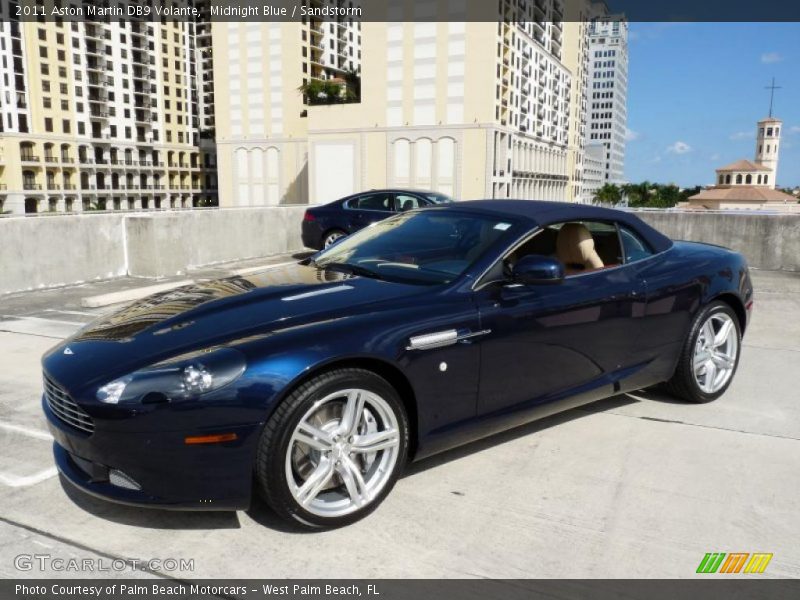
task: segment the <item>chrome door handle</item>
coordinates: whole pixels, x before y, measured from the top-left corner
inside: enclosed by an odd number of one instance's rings
[[[469,343],[472,339],[489,334],[492,330],[488,329],[478,331],[449,329],[451,330],[447,330],[414,336],[410,337],[406,350],[424,350],[438,348],[453,345],[460,342]]]

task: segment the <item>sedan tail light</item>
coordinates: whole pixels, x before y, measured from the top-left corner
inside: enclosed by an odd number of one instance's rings
[[[316,217],[311,213],[308,211],[306,211],[302,220],[308,222],[312,222],[316,221]]]

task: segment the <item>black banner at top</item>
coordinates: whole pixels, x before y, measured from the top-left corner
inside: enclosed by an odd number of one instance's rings
[[[630,22],[795,22],[800,21],[800,2],[794,0],[639,0],[218,0],[0,0],[0,20],[40,21],[47,22],[59,19],[66,21],[118,21],[123,20],[217,22],[297,22],[305,20],[378,22],[514,21],[536,20],[541,22],[590,20],[600,4],[607,6],[606,14],[623,14]]]

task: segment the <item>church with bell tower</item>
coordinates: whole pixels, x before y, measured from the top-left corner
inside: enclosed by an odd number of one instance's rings
[[[715,185],[708,188],[689,198],[687,209],[766,209],[798,211],[797,199],[776,189],[779,158],[782,121],[773,116],[774,91],[779,88],[773,84],[767,88],[771,90],[769,117],[757,121],[755,155],[753,160],[742,159],[716,169]]]

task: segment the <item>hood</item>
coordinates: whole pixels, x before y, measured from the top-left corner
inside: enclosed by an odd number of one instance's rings
[[[88,383],[96,378],[107,378],[110,373],[128,372],[178,354],[224,343],[233,343],[256,336],[270,335],[280,330],[355,314],[366,309],[366,305],[387,306],[387,301],[422,293],[424,287],[384,281],[329,271],[298,263],[290,266],[270,268],[252,274],[198,282],[147,297],[93,322],[47,353],[43,359],[45,370],[66,387],[72,382]]]

